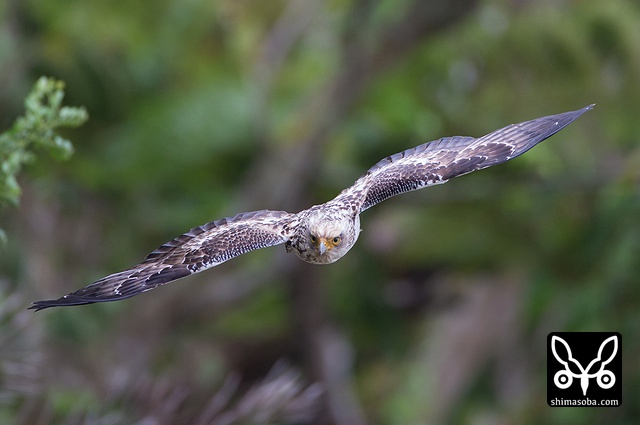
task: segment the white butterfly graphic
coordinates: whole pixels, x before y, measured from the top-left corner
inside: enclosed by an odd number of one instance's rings
[[[600,345],[598,352],[597,357],[590,362],[586,368],[583,368],[581,364],[573,357],[571,349],[565,340],[559,337],[554,335],[551,342],[552,351],[557,361],[563,365],[564,369],[557,372],[554,377],[554,384],[561,389],[565,389],[571,386],[573,382],[573,378],[579,378],[581,387],[583,392],[583,396],[586,396],[590,378],[596,378],[597,383],[600,388],[605,389],[611,388],[616,382],[616,378],[613,373],[605,368],[614,358],[618,349],[618,339],[615,335],[608,338]],[[605,346],[610,343],[614,343],[612,353],[607,360],[602,360],[602,356]],[[568,355],[567,359],[563,360],[556,349],[558,343],[563,345]],[[569,369],[569,362],[575,364],[581,373],[575,373]],[[599,369],[595,372],[590,372],[593,366],[599,362],[601,362]]]

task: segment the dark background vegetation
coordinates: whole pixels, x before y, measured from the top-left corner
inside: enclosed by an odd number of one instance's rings
[[[640,6],[633,0],[430,0],[205,0],[65,1],[9,0],[0,4],[0,130],[22,113],[22,101],[40,74],[66,81],[67,104],[85,106],[91,118],[82,128],[65,131],[77,151],[66,163],[40,158],[20,177],[23,193],[19,208],[4,209],[0,216],[9,243],[0,249],[0,422],[22,424],[176,424],[283,423],[342,424],[635,424],[640,416],[640,287],[640,144]],[[332,198],[380,158],[444,135],[481,135],[511,123],[590,105],[598,105],[569,127],[519,159],[433,188],[394,198],[364,213],[361,240],[344,259],[325,268],[306,264],[277,247],[248,254],[202,274],[122,302],[44,311],[25,311],[32,300],[57,297],[136,263],[160,244],[194,226],[239,212],[265,208],[295,211]],[[552,331],[619,331],[623,339],[623,406],[618,408],[551,408],[546,405],[546,335]]]

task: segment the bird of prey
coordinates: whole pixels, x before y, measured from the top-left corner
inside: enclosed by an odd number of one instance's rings
[[[562,129],[595,105],[590,105],[581,109],[510,125],[479,138],[457,136],[444,138],[417,146],[384,158],[373,166],[352,185],[330,201],[296,213],[265,210],[243,213],[196,227],[161,246],[146,257],[143,262],[123,271],[109,275],[83,288],[55,300],[36,301],[30,308],[37,310],[58,306],[67,306],[121,300],[218,265],[242,254],[261,248],[284,244],[287,252],[292,252],[305,262],[316,264],[330,264],[343,257],[355,243],[360,232],[360,213],[393,196],[437,184],[442,184],[455,177],[505,162],[522,154]]]

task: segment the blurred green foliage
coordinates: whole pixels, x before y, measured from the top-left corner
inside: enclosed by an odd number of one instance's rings
[[[16,179],[23,165],[34,160],[35,152],[39,149],[45,150],[58,159],[68,159],[74,151],[71,142],[57,134],[56,130],[61,127],[76,127],[84,123],[88,117],[86,111],[81,108],[62,106],[64,83],[43,76],[36,83],[32,91],[27,96],[24,102],[25,110],[25,115],[18,118],[10,129],[0,134],[0,207],[7,203],[18,204],[20,188]],[[0,239],[5,235],[0,229]]]
[[[161,423],[205,423],[215,397],[218,424],[253,405],[276,423],[451,423],[633,424],[639,416],[640,369],[634,360],[640,350],[640,143],[640,49],[640,6],[633,0],[517,1],[322,1],[312,0],[133,1],[124,6],[110,1],[7,1],[0,36],[0,120],[10,124],[34,79],[43,74],[65,81],[68,102],[85,105],[93,119],[73,132],[79,143],[71,162],[33,162],[23,176],[22,208],[5,210],[2,223],[14,244],[0,252],[0,282],[10,306],[0,308],[0,389],[0,418],[17,423],[139,423],[145,418]],[[382,157],[446,135],[481,135],[511,123],[594,104],[598,106],[566,129],[515,161],[388,201],[364,213],[360,241],[344,259],[326,268],[306,265],[276,248],[248,254],[207,272],[120,303],[23,314],[30,300],[57,297],[138,261],[157,246],[193,226],[241,211],[265,208],[295,210],[330,199]],[[617,330],[623,335],[623,406],[615,409],[547,408],[546,403],[546,334],[561,331]],[[267,386],[282,397],[271,411],[255,400]],[[266,373],[283,358],[302,373],[271,376]],[[314,419],[284,416],[281,406],[308,408]],[[276,392],[274,382],[287,384],[290,391]],[[313,382],[322,386],[326,394],[318,399]]]

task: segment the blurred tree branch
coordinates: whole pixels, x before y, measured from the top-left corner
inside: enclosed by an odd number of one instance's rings
[[[333,77],[306,102],[307,107],[300,115],[300,128],[305,128],[305,134],[290,149],[277,149],[268,153],[249,175],[243,191],[244,204],[267,205],[274,204],[286,209],[296,210],[304,207],[309,202],[305,195],[320,166],[322,156],[317,154],[332,130],[340,123],[374,78],[401,60],[409,52],[441,29],[453,24],[472,11],[477,0],[462,0],[452,1],[440,0],[429,2],[414,0],[407,8],[402,18],[390,24],[376,34],[373,43],[366,37],[350,36],[355,17],[369,16],[377,2],[354,2],[352,19],[347,19],[344,32],[349,38],[341,53],[341,65]],[[366,28],[361,28],[361,33],[367,33]],[[280,146],[272,142],[269,146]]]
[[[242,204],[253,206],[277,205],[281,208],[296,211],[307,206],[310,200],[307,194],[322,165],[320,151],[330,134],[344,119],[375,77],[403,59],[406,55],[439,31],[457,22],[473,10],[476,0],[440,0],[427,2],[416,0],[408,4],[401,18],[377,31],[365,27],[373,25],[370,19],[378,2],[355,1],[342,30],[346,41],[340,54],[341,64],[333,77],[306,103],[307,107],[300,118],[300,128],[305,129],[304,134],[297,143],[280,145],[266,142],[265,146],[292,146],[274,150],[263,156],[263,160],[257,163],[241,191]],[[345,333],[331,320],[323,303],[321,283],[316,272],[303,263],[293,265],[286,275],[291,289],[295,320],[305,351],[305,358],[313,376],[325,385],[325,419],[336,424],[365,424],[366,420],[357,402],[351,378],[352,358],[343,354],[352,351],[350,342]],[[262,51],[270,52],[271,41]],[[281,33],[276,26],[275,34],[270,40]],[[265,58],[257,69],[264,69]],[[269,87],[263,87],[264,93],[269,93]],[[283,59],[278,57],[274,61],[278,63]],[[372,32],[373,42],[367,35]],[[355,26],[359,26],[357,32],[352,31]],[[266,83],[274,79],[261,80]]]

